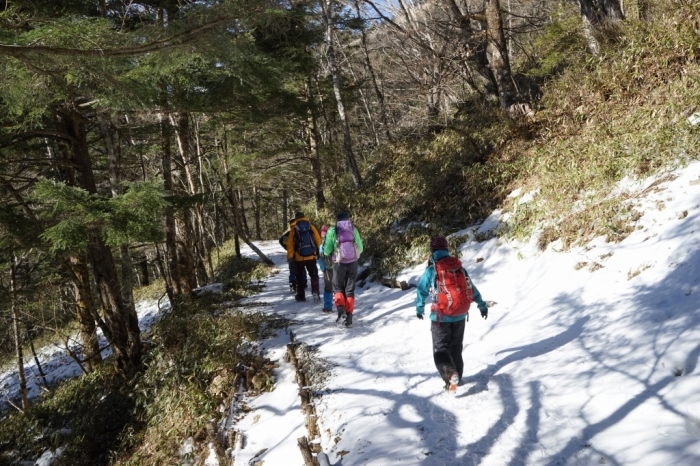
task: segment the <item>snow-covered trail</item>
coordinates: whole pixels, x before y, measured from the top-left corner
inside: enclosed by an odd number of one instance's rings
[[[456,397],[445,394],[432,361],[430,322],[417,320],[414,311],[415,290],[403,291],[371,283],[358,291],[354,327],[337,328],[334,315],[321,314],[320,305],[296,303],[288,289],[285,255],[275,241],[260,244],[282,271],[270,278],[264,291],[253,300],[269,302],[274,312],[296,320],[292,327],[300,341],[318,347],[318,355],[336,366],[317,406],[324,450],[335,465],[549,465],[700,465],[700,378],[698,368],[700,345],[700,163],[693,163],[633,201],[645,214],[637,223],[637,229],[621,243],[609,244],[600,239],[562,254],[555,244],[542,253],[534,245],[498,240],[465,243],[460,250],[462,260],[485,299],[497,302],[484,322],[474,310],[465,330],[464,379]],[[284,334],[263,344],[271,357],[281,361],[276,389],[249,402],[253,410],[237,425],[247,436],[247,446],[236,454],[236,464],[247,464],[254,456],[267,466],[303,464],[295,440],[306,433],[290,365],[280,359],[290,338]],[[400,278],[416,284],[426,264],[403,272]],[[655,180],[620,185],[633,194],[640,193]],[[500,215],[496,213],[481,226],[482,232],[494,226]]]

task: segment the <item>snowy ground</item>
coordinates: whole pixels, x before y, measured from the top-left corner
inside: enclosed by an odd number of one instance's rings
[[[607,244],[601,239],[562,254],[555,244],[542,253],[533,245],[497,240],[462,245],[461,258],[485,300],[497,302],[484,322],[475,309],[465,331],[465,374],[456,398],[445,393],[432,361],[429,322],[415,319],[415,288],[406,292],[372,283],[358,291],[354,328],[336,328],[334,315],[321,314],[319,304],[295,302],[288,290],[285,257],[276,241],[260,244],[283,272],[271,277],[264,291],[253,300],[271,303],[271,311],[300,321],[293,328],[300,341],[319,347],[319,356],[336,365],[331,380],[317,402],[323,449],[334,465],[481,465],[485,466],[564,465],[700,465],[700,377],[697,369],[700,343],[700,162],[673,173],[677,178],[651,186],[653,180],[620,184],[636,197],[637,208],[645,212],[636,231],[619,244]],[[236,465],[262,460],[266,466],[303,465],[295,440],[306,433],[291,367],[282,359],[289,336],[281,332],[278,338],[263,343],[270,357],[281,360],[276,389],[248,402],[253,410],[236,426],[248,437],[244,449],[236,451]],[[400,278],[416,284],[426,264],[403,272]],[[498,223],[498,212],[480,228],[484,231]]]
[[[42,370],[46,377],[47,382],[52,385],[60,381],[80,375],[82,371],[80,367],[71,357],[63,345],[55,344],[37,350],[37,356]],[[14,366],[0,373],[0,413],[8,408],[8,400],[17,400],[20,395],[18,372]],[[25,372],[29,399],[34,399],[39,395],[44,383],[35,360],[32,354],[24,354]],[[141,332],[148,331],[159,314],[157,301],[140,301],[136,307]],[[81,347],[76,335],[72,335],[69,339],[69,346],[72,352],[82,358]],[[104,359],[113,352],[99,329],[98,334],[100,348],[108,347],[101,352]],[[160,306],[170,306],[166,299]]]
[[[288,290],[285,255],[276,242],[261,243],[261,247],[279,266],[281,273],[271,276],[263,292],[250,300],[270,303],[269,311],[294,319],[298,340],[319,347],[318,355],[335,365],[329,383],[316,401],[324,451],[335,466],[374,465],[478,465],[488,466],[563,465],[700,465],[700,298],[700,162],[672,173],[678,177],[652,186],[653,180],[621,183],[645,214],[637,223],[640,228],[619,244],[606,244],[602,239],[562,254],[554,243],[544,254],[533,245],[497,240],[465,243],[460,250],[462,259],[485,300],[497,302],[484,322],[475,309],[465,331],[465,375],[456,397],[446,394],[432,362],[429,322],[415,319],[415,290],[402,291],[371,283],[358,291],[354,328],[336,328],[334,316],[320,313],[320,304],[296,303]],[[303,465],[295,439],[306,434],[291,366],[282,359],[290,336],[281,330],[279,336],[262,343],[269,357],[280,361],[275,391],[247,401],[252,410],[235,427],[246,435],[244,447],[235,451],[236,464],[253,464],[262,459],[265,466]],[[50,382],[79,374],[79,368],[60,348],[43,348],[40,358]],[[17,394],[16,373],[0,373],[0,405]],[[146,329],[157,315],[156,304],[140,304],[141,328]],[[32,397],[37,395],[39,378],[33,360],[26,358]],[[416,284],[426,264],[402,272],[400,279]],[[498,212],[481,226],[483,232],[498,224]],[[520,202],[537,202],[526,194]]]

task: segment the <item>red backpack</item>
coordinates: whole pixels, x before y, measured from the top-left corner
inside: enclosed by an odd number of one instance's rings
[[[449,256],[438,260],[435,264],[435,273],[436,271],[433,309],[441,316],[456,317],[468,314],[469,308],[474,300],[472,284],[463,269],[462,263],[458,258]]]

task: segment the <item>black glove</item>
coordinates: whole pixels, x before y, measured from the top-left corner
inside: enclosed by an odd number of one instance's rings
[[[416,316],[418,319],[423,320],[423,315],[421,312],[420,314],[418,313],[417,312]]]
[[[483,308],[485,309],[480,309],[481,317],[486,320],[488,316],[488,308]]]

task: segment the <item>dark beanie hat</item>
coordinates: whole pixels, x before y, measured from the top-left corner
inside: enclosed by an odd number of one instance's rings
[[[304,213],[300,211],[297,211],[295,214],[295,219],[297,219],[303,217],[304,217]]]
[[[348,220],[350,219],[350,215],[346,212],[340,212],[337,216],[337,221],[341,221]]]
[[[441,235],[436,235],[431,237],[430,244],[430,248],[431,252],[438,250],[449,250],[448,242],[446,237]]]

